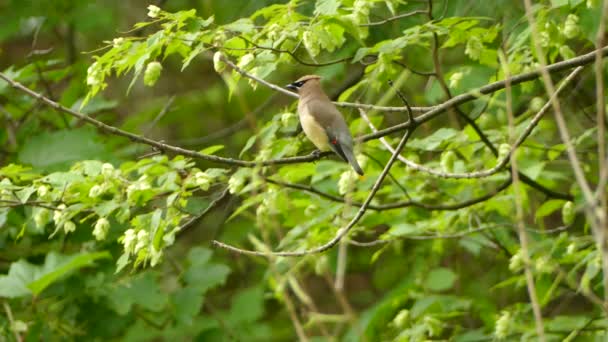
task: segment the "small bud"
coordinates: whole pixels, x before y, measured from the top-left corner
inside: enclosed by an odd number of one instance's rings
[[[48,194],[49,190],[49,187],[45,185],[42,185],[37,188],[37,196],[39,197],[43,197]]]
[[[393,325],[397,328],[400,329],[404,329],[406,326],[408,322],[410,317],[410,313],[408,309],[403,309],[396,315],[392,321]]]
[[[95,236],[96,240],[104,240],[107,235],[110,225],[109,221],[106,218],[102,217],[97,220],[97,221],[94,227],[93,234]]]
[[[574,14],[569,14],[566,19],[564,26],[563,33],[566,38],[571,39],[577,37],[580,32],[580,27],[578,26],[579,18],[579,17]]]
[[[97,62],[94,62],[87,70],[87,76],[86,81],[87,85],[91,86],[95,86],[101,84],[101,73],[99,69],[97,67]]]
[[[108,163],[104,163],[103,165],[102,163],[101,171],[102,175],[107,178],[107,177],[111,177],[113,175],[114,167],[112,164]]]
[[[112,42],[113,47],[116,48],[117,48],[125,41],[124,38],[120,37],[118,38],[114,38]]]
[[[91,198],[95,198],[99,196],[103,193],[103,189],[101,185],[95,184],[89,191],[89,197]]]
[[[575,212],[574,203],[570,201],[568,201],[563,205],[562,210],[562,219],[565,225],[570,225],[574,222],[576,214]]]
[[[162,70],[162,66],[159,62],[153,61],[155,62],[149,62],[144,73],[144,84],[147,86],[153,86],[157,81],[160,76]]]
[[[449,79],[450,80],[449,87],[451,88],[455,88],[459,86],[459,84],[463,77],[463,73],[461,72],[456,72],[451,75]]]
[[[134,250],[136,239],[135,229],[128,229],[124,234],[122,238],[122,242],[126,253],[132,253]]]
[[[570,59],[575,57],[576,55],[576,53],[567,45],[562,45],[559,49],[559,53],[562,58],[565,59]]]
[[[353,191],[355,187],[355,183],[357,179],[357,176],[355,172],[351,170],[349,170],[342,173],[338,182],[338,192],[342,195],[344,195]]]
[[[147,246],[148,242],[148,238],[149,234],[146,230],[140,230],[137,234],[137,243],[135,246],[135,252],[137,252],[141,250]]]
[[[50,212],[48,209],[44,208],[36,208],[36,212],[34,216],[34,220],[36,227],[40,229],[44,228],[49,221],[50,219]]]
[[[195,183],[199,188],[200,186],[201,190],[206,191],[209,189],[211,183],[211,179],[210,178],[206,173],[202,172],[197,172],[195,175]]]
[[[509,268],[512,272],[516,272],[523,268],[524,264],[523,258],[521,252],[522,251],[519,251],[513,255],[510,259],[509,266],[508,265]]]
[[[541,31],[539,35],[539,42],[542,47],[548,47],[550,43],[551,39],[548,31]]]
[[[510,312],[506,311],[503,311],[500,317],[496,320],[495,324],[495,328],[494,335],[495,335],[497,339],[503,339],[505,338],[509,335],[512,318]]]
[[[567,248],[566,250],[566,254],[571,255],[575,253],[577,249],[577,245],[574,243],[570,243]]]
[[[499,159],[501,159],[501,160],[507,157],[511,151],[511,146],[508,144],[504,143],[499,146]]]
[[[69,220],[65,222],[63,226],[64,232],[67,234],[75,231],[76,227],[75,223],[70,220]]]
[[[148,9],[148,13],[147,15],[151,18],[157,18],[160,13],[161,9],[158,7],[154,5],[150,5],[146,8]]]
[[[468,40],[465,49],[465,54],[470,58],[473,60],[479,60],[480,57],[484,47],[483,44],[478,36],[471,36]]]
[[[221,73],[226,69],[226,65],[222,58],[223,57],[222,52],[218,51],[214,54],[213,58],[213,62],[214,68],[217,73]]]
[[[544,99],[540,97],[535,97],[531,100],[530,105],[530,109],[534,112],[536,113],[540,111],[544,105],[545,103]]]
[[[67,209],[66,208],[65,204],[60,204],[57,208],[53,213],[53,222],[54,220],[55,224],[59,224],[61,220],[63,217],[63,210]]]

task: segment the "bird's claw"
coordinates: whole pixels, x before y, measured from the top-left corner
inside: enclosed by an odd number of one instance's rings
[[[320,157],[322,152],[319,150],[315,150],[311,153],[314,158],[318,158]]]

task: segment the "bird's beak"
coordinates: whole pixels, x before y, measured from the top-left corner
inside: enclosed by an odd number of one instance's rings
[[[289,89],[293,91],[297,92],[298,88],[299,87],[297,87],[292,83],[293,84],[289,84],[284,87],[288,89]]]

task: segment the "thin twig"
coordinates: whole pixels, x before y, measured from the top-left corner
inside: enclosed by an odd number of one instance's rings
[[[448,211],[460,209],[467,207],[486,201],[499,193],[508,187],[511,183],[511,179],[508,179],[492,191],[479,197],[457,203],[429,204],[411,200],[378,205],[369,204],[367,208],[371,210],[381,211],[411,207],[416,207],[428,210],[444,210]],[[339,203],[345,203],[346,201],[341,197],[332,195],[321,191],[310,186],[285,182],[269,178],[264,178],[267,182],[286,187],[300,190],[315,194],[332,201]],[[356,202],[349,202],[350,205],[358,207],[362,207],[364,203]]]
[[[421,14],[425,14],[428,12],[425,10],[417,10],[410,12],[401,14],[391,17],[379,21],[361,24],[358,26],[365,27],[381,25],[382,25],[389,22],[397,20],[416,15]]]
[[[142,135],[147,136],[152,128],[156,125],[161,118],[168,113],[169,110],[175,99],[175,95],[174,95],[169,98],[169,99],[158,114],[152,121],[144,131]]]
[[[447,239],[457,239],[472,234],[488,230],[491,230],[499,228],[513,228],[513,224],[492,224],[466,230],[461,232],[449,234],[423,235],[408,235],[400,236],[389,239],[379,239],[371,241],[358,241],[349,239],[349,243],[358,247],[369,247],[389,243],[400,240],[424,240]],[[561,232],[567,230],[571,226],[561,226],[549,230],[527,229],[525,230],[541,234],[549,234]]]
[[[194,216],[193,216],[180,226],[176,231],[180,234],[197,222],[209,213],[213,209],[225,198],[229,195],[229,188],[225,188],[216,199],[215,199],[200,213]]]
[[[530,303],[534,314],[536,330],[539,340],[542,342],[546,341],[542,314],[536,289],[534,278],[531,267],[527,233],[525,227],[521,188],[518,170],[517,157],[514,152],[510,157],[511,167],[512,173],[514,198],[516,213],[516,221],[520,243],[520,250],[524,264],[524,270]],[[510,83],[505,86],[506,98],[506,107],[508,120],[509,136],[511,141],[515,140],[514,116],[512,106],[512,89]],[[507,80],[510,73],[506,59],[503,54],[499,54]]]
[[[352,57],[341,58],[333,61],[326,62],[320,63],[316,63],[306,62],[302,60],[293,52],[289,50],[277,49],[277,48],[261,46],[250,40],[242,36],[237,37],[252,45],[257,49],[273,51],[273,52],[281,54],[287,54],[291,57],[298,63],[302,65],[308,66],[319,67],[328,66],[348,61],[352,59]]]

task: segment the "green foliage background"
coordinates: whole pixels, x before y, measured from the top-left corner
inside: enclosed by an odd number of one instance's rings
[[[604,6],[602,1],[566,0],[536,1],[530,10],[537,23],[532,31],[523,3],[511,1],[296,0],[264,1],[168,0],[151,5],[138,1],[0,1],[0,68],[6,77],[63,106],[59,110],[0,80],[0,297],[0,336],[2,341],[72,340],[315,341],[481,341],[496,340],[605,341],[607,325],[602,268],[608,254],[599,232],[608,230],[601,154],[605,144],[598,98],[596,77],[606,77],[605,62],[595,70],[591,59],[558,96],[581,170],[599,199],[591,204],[577,179],[551,109],[537,123],[535,118],[550,97],[541,78],[525,82],[481,96],[474,91],[484,85],[538,69],[544,59],[550,65],[594,51]],[[219,248],[212,240],[259,252],[311,250],[328,242],[354,218],[392,154],[378,138],[370,138],[356,147],[366,175],[360,178],[333,156],[312,157],[313,145],[300,133],[294,99],[260,83],[260,79],[281,86],[310,73],[320,74],[328,94],[336,101],[398,107],[399,111],[366,109],[373,126],[383,129],[408,121],[401,95],[414,107],[414,117],[458,95],[473,92],[477,97],[416,126],[401,155],[419,168],[397,161],[363,216],[344,239],[330,250],[298,257],[252,256]],[[191,150],[188,155],[152,148],[91,124],[68,110],[145,138]],[[354,106],[341,107],[355,137],[373,132]],[[519,136],[526,138],[513,152],[520,181],[514,180],[509,157]],[[571,69],[551,73],[554,83],[561,84]],[[402,132],[383,137],[395,148]],[[498,166],[496,170],[478,178],[469,174]],[[294,156],[309,156],[305,162],[291,162]],[[542,55],[533,47],[535,38],[542,48]],[[535,305],[543,319],[534,316]]]

